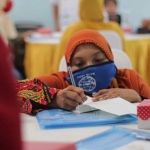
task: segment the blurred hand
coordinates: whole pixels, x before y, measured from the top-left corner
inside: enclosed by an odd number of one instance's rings
[[[110,88],[112,89],[107,89],[101,90],[96,94],[94,95],[93,99],[94,103],[96,101],[105,100],[113,98],[120,97],[130,102],[141,102],[141,98],[137,92],[131,89],[127,89],[115,88]]]
[[[75,110],[77,106],[81,104],[85,101],[87,100],[87,98],[85,94],[84,93],[83,89],[82,89],[78,87],[70,86],[64,89],[59,91],[57,94],[55,99],[52,103],[52,107],[65,109],[68,110]]]

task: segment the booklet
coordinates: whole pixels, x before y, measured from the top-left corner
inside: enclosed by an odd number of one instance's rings
[[[106,100],[99,101],[97,102],[93,102],[91,97],[88,97],[87,101],[86,101],[81,105],[78,106],[74,112],[79,114],[82,113],[89,112],[95,110],[100,110],[119,116],[121,116],[129,114],[137,115],[137,106],[136,106],[133,104],[121,98],[120,97]]]
[[[60,109],[52,109],[50,110],[45,110],[38,113],[36,115],[37,120],[39,125],[41,129],[50,129],[63,128],[67,128],[86,127],[95,126],[106,125],[115,124],[136,123],[137,119],[137,117],[133,115],[126,115],[120,116],[114,115],[110,113],[105,112],[101,110],[99,110],[92,111],[85,113],[77,114],[72,111],[68,111]]]
[[[150,149],[150,143],[149,141],[150,137],[150,133],[142,131],[129,129],[117,127],[114,127],[110,129],[103,132],[87,138],[79,141],[76,143],[77,149],[78,150],[116,150],[148,150]],[[148,148],[149,146],[149,149],[146,148]]]
[[[62,128],[81,127],[93,126],[104,125],[113,124],[128,123],[135,122],[137,119],[136,115],[135,117],[137,111],[137,107],[133,104],[121,98],[116,98],[103,101],[93,102],[92,103],[92,98],[88,97],[88,100],[83,104],[77,107],[78,108],[74,111],[68,111],[60,109],[55,109],[45,110],[41,112],[37,113],[36,117],[41,128],[42,129],[47,129]]]

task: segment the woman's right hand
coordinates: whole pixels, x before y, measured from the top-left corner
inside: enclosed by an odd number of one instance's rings
[[[51,106],[52,107],[56,108],[60,108],[68,110],[75,110],[77,106],[81,104],[85,101],[87,100],[87,98],[85,94],[84,93],[83,89],[82,89],[78,87],[70,86],[64,89],[59,91],[56,96],[54,100],[52,101]]]

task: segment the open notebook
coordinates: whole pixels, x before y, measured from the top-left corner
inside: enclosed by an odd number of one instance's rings
[[[130,114],[136,115],[137,113],[137,107],[133,104],[121,98],[120,97],[106,100],[95,102],[93,102],[91,97],[88,97],[87,101],[86,101],[81,105],[78,106],[74,112],[76,113],[80,113],[89,112],[94,110],[98,110],[98,109],[115,115],[120,116]]]

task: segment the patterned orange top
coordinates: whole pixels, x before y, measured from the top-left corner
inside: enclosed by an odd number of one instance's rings
[[[35,114],[40,111],[44,109],[48,109],[49,107],[50,102],[52,101],[55,95],[58,91],[58,89],[54,88],[52,88],[48,87],[45,83],[40,80],[36,79],[26,79],[28,80],[24,80],[16,81],[16,86],[18,91],[17,98],[19,102],[21,110],[21,112],[29,114]]]

